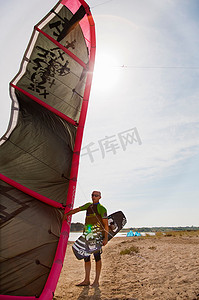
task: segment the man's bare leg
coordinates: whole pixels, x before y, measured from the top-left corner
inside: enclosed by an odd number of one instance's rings
[[[101,258],[100,260],[96,262],[96,274],[95,279],[92,285],[90,286],[94,287],[98,287],[99,285],[99,281],[102,265],[102,263]]]
[[[85,262],[85,277],[84,281],[79,284],[76,285],[78,286],[89,286],[90,284],[90,277],[91,265],[91,261],[87,261],[89,262]]]

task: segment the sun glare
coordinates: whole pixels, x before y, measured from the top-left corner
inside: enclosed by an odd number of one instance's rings
[[[93,87],[96,89],[102,90],[106,90],[106,91],[110,90],[118,83],[119,79],[119,64],[116,58],[111,55],[106,54],[102,54],[96,56],[94,72],[93,79]]]

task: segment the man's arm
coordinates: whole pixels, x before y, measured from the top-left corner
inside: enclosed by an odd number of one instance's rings
[[[106,218],[102,219],[102,221],[103,223],[105,236],[103,242],[103,246],[105,246],[108,242],[108,230],[109,232],[108,223],[108,218]]]
[[[78,208],[73,209],[68,212],[65,214],[64,213],[63,220],[63,221],[66,220],[67,216],[72,215],[80,211],[81,210],[78,206]]]

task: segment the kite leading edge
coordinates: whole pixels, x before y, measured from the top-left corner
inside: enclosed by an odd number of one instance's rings
[[[95,55],[95,25],[88,5],[82,0],[63,0],[58,3],[35,27],[30,41],[22,61],[19,72],[10,84],[10,93],[12,101],[11,117],[8,129],[0,141],[1,233],[1,268],[0,274],[1,292],[0,299],[52,299],[59,277],[62,268],[69,235],[71,219],[67,222],[62,223],[63,213],[73,208],[77,180],[80,152],[91,86]]]

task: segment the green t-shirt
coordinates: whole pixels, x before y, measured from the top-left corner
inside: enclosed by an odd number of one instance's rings
[[[90,202],[85,204],[84,205],[79,207],[81,211],[87,210],[87,216],[93,214],[93,211],[95,212],[97,209],[97,213],[103,218],[107,218],[107,212],[106,208],[99,203],[98,204],[94,204]],[[94,210],[91,210],[89,208],[92,204],[93,209]]]

